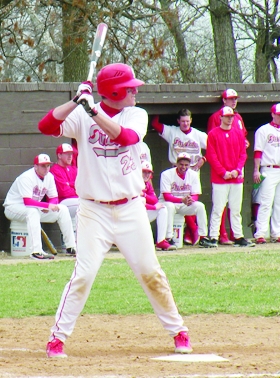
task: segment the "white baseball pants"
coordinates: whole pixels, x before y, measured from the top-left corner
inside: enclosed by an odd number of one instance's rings
[[[168,211],[168,218],[167,233],[166,237],[171,239],[174,235],[173,236],[174,215],[177,213],[184,216],[187,215],[196,215],[197,219],[198,229],[198,234],[201,236],[208,236],[208,231],[207,216],[204,204],[200,201],[196,201],[191,204],[193,205],[188,206],[184,204],[168,202],[163,202]]]
[[[55,324],[52,328],[50,342],[55,337],[63,342],[72,334],[77,318],[83,309],[98,271],[107,253],[114,243],[123,255],[141,285],[164,328],[173,336],[177,335],[180,331],[187,331],[187,327],[183,326],[183,320],[178,311],[167,279],[159,264],[155,251],[153,237],[146,209],[140,197],[121,205],[115,206],[97,203],[93,201],[80,199],[80,204],[77,214],[77,251],[75,267],[69,282],[65,287],[56,315]]]
[[[266,172],[266,177],[259,187],[258,199],[260,204],[257,217],[256,224],[256,233],[254,234],[254,238],[265,237],[270,223],[270,235],[272,238],[276,238],[280,237],[280,168],[261,167],[261,173]]]
[[[62,204],[66,206],[68,208],[72,222],[74,232],[76,232],[76,214],[79,204],[79,198],[67,198],[60,202],[60,204]]]
[[[13,220],[21,222],[26,222],[27,226],[28,234],[30,241],[30,253],[37,252],[43,252],[42,244],[41,231],[41,223],[53,223],[57,221],[61,231],[67,248],[75,248],[75,239],[72,224],[71,218],[67,207],[63,205],[59,205],[60,210],[57,212],[49,211],[48,213],[44,213],[41,209],[33,207],[28,207],[22,204],[17,204],[6,206],[4,211],[5,215],[9,220]]]
[[[148,217],[150,222],[154,221],[156,218],[157,226],[157,241],[158,243],[166,239],[167,230],[168,216],[167,208],[163,207],[158,210],[147,210]]]
[[[212,208],[210,220],[210,227],[209,232],[210,238],[219,239],[219,236],[221,220],[224,209],[228,202],[228,206],[230,210],[230,221],[232,230],[235,238],[237,239],[244,236],[243,234],[242,221],[241,210],[243,195],[243,184],[216,184],[212,183]]]

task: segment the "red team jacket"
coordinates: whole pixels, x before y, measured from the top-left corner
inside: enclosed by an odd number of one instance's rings
[[[77,174],[77,168],[74,166],[63,167],[56,163],[50,168],[50,171],[53,175],[54,176],[57,189],[59,202],[60,202],[65,199],[70,198],[74,198],[78,197],[76,193],[75,186],[75,182]]]
[[[247,158],[246,147],[244,141],[244,135],[236,127],[232,127],[231,130],[224,130],[219,127],[215,127],[212,131],[209,132],[207,144],[206,157],[210,167],[210,178],[212,183],[221,184],[243,183],[244,179],[242,172],[244,166]],[[227,171],[231,171],[236,169],[240,175],[237,178],[226,180],[223,177]]]
[[[208,135],[210,131],[216,127],[220,126],[221,122],[220,116],[221,114],[221,109],[220,109],[214,113],[209,117],[207,125],[207,133]],[[234,112],[234,119],[232,125],[232,127],[237,128],[243,132],[245,139],[248,133],[246,129],[242,118],[240,114],[236,112]]]
[[[145,182],[145,189],[142,191],[145,193],[146,205],[146,209],[149,210],[156,210],[155,204],[158,202],[158,199],[154,191],[153,185],[148,181],[149,182]]]

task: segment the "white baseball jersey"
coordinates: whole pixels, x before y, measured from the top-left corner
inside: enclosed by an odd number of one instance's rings
[[[140,154],[140,147],[139,143],[128,146],[121,146],[111,141],[105,133],[85,111],[81,105],[73,111],[70,114],[62,124],[61,134],[67,137],[76,139],[78,146],[78,172],[76,182],[76,191],[79,197],[85,199],[93,199],[97,201],[115,201],[125,198],[130,199],[139,195],[145,187],[142,176],[141,162],[139,158]],[[146,133],[148,118],[147,114],[145,110],[137,107],[127,107],[111,119],[123,127],[132,129],[137,133],[141,142]],[[96,106],[99,113],[108,118],[110,117],[102,110],[99,102]]]
[[[17,204],[24,204],[23,198],[31,198],[37,201],[41,201],[46,194],[50,198],[58,197],[58,195],[54,179],[54,176],[49,172],[42,181],[36,173],[34,167],[24,172],[19,176],[15,180],[8,192],[3,206],[7,206]]]
[[[201,194],[201,186],[198,173],[189,168],[187,171],[184,180],[179,177],[176,171],[177,169],[176,167],[165,170],[161,175],[160,180],[160,194],[159,199],[164,201],[163,193],[171,193],[173,196],[182,198],[188,195],[193,194]]]
[[[277,128],[268,123],[262,126],[256,130],[255,134],[255,138],[254,151],[262,151],[261,166],[276,165],[280,165],[280,129]]]
[[[144,161],[149,161],[151,164],[151,155],[150,150],[148,146],[145,142],[141,141],[140,143],[139,141],[140,151],[140,158],[141,162]]]
[[[172,165],[176,164],[178,154],[182,152],[187,152],[191,157],[191,161],[190,165],[193,166],[197,163],[201,156],[201,149],[206,149],[207,143],[207,134],[191,127],[191,131],[187,134],[183,133],[180,128],[176,126],[172,126],[164,125],[163,132],[161,135],[169,144],[169,150],[168,154],[169,160]]]

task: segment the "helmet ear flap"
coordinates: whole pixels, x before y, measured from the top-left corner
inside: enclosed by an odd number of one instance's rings
[[[126,96],[127,95],[127,91],[126,88],[118,88],[118,89],[116,88],[111,94],[111,99],[115,101],[119,101],[123,100]]]

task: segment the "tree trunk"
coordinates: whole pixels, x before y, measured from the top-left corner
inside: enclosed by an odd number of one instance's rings
[[[213,31],[214,41],[215,56],[217,69],[218,81],[221,82],[237,83],[242,82],[241,70],[237,56],[234,37],[230,10],[228,6],[227,0],[209,0],[210,12]]]
[[[264,22],[264,18],[258,17],[258,33],[256,41],[255,62],[255,83],[270,82],[270,72],[269,67],[270,65],[269,58],[267,55],[267,47],[268,49],[267,42],[268,44],[267,37],[267,33]]]
[[[62,8],[63,36],[63,41],[62,45],[63,53],[64,70],[63,79],[64,82],[78,82],[86,80],[89,66],[89,58],[87,44],[87,31],[88,29],[86,17],[77,8],[63,4]]]
[[[188,54],[187,51],[184,37],[180,25],[177,9],[173,10],[169,9],[170,1],[160,0],[161,6],[163,11],[161,16],[168,28],[172,36],[173,36],[176,48],[176,57],[178,65],[179,71],[180,71],[183,83],[195,82],[193,75],[191,72],[189,63],[187,58]]]

